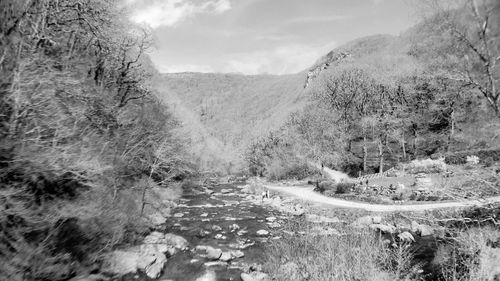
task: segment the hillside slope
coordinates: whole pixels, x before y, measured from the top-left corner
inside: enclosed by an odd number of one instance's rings
[[[156,79],[155,84],[157,95],[172,107],[174,113],[183,124],[186,132],[192,140],[194,154],[200,156],[200,163],[206,170],[219,170],[226,172],[240,168],[242,164],[241,154],[251,140],[281,126],[291,113],[303,107],[307,102],[307,96],[304,92],[303,85],[305,77],[304,73],[289,75],[262,75],[248,76],[237,74],[186,73],[164,74]]]

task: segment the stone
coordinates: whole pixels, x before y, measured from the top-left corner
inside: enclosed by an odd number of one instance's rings
[[[222,189],[220,192],[223,194],[231,193],[233,191],[230,189]]]
[[[200,230],[196,236],[199,238],[203,238],[208,236],[209,234],[210,236],[210,232],[206,230],[202,230],[204,229]]]
[[[223,229],[221,227],[217,225],[213,225],[212,228],[213,231],[220,231]]]
[[[430,226],[421,224],[419,228],[419,230],[420,236],[424,237],[425,236],[429,236],[434,234],[433,230]]]
[[[218,240],[225,240],[227,237],[219,233],[220,234],[216,234],[214,238]]]
[[[240,229],[240,226],[237,224],[232,224],[229,228],[230,232],[233,232]]]
[[[372,216],[372,222],[375,224],[381,224],[382,220],[382,217],[380,216]]]
[[[203,213],[199,216],[203,217],[207,217],[208,215],[208,213]]]
[[[271,228],[278,228],[282,226],[277,222],[270,222],[272,223],[268,223],[268,226]]]
[[[180,218],[184,216],[184,214],[182,213],[175,213],[173,216],[173,217],[178,218]]]
[[[240,258],[244,257],[244,252],[243,252],[239,250],[233,250],[235,251],[231,251],[230,253],[233,258]]]
[[[268,218],[267,216],[266,221],[271,222],[272,222],[276,221],[277,218],[273,216],[269,217]]]
[[[406,242],[415,242],[415,240],[412,234],[406,231],[404,232],[403,232],[399,234],[398,233],[398,237],[401,241]]]
[[[248,231],[243,229],[244,230],[239,230],[237,233],[238,236],[242,236],[246,234],[247,232],[248,234]]]
[[[138,246],[125,250],[117,250],[108,255],[105,260],[105,265],[102,272],[123,275],[130,273],[134,273],[138,270],[144,271],[149,278],[155,279],[159,277],[167,260],[166,256],[161,252],[153,245],[144,245]]]
[[[364,217],[360,217],[354,221],[351,225],[352,226],[358,228],[367,227],[372,224],[374,223],[372,217],[370,216],[362,216]]]
[[[226,262],[230,262],[228,261],[232,260],[232,256],[230,252],[223,252],[219,258],[219,260]]]
[[[396,229],[397,228],[391,225],[377,224],[373,224],[369,226],[371,229],[378,230],[383,233],[387,233],[391,234],[395,233]]]
[[[216,281],[217,279],[216,273],[212,270],[206,270],[203,275],[195,279],[195,281]]]
[[[411,232],[416,233],[419,231],[420,226],[416,221],[412,221],[411,223],[410,230],[411,228]]]
[[[212,267],[216,266],[218,267],[225,266],[229,265],[225,262],[221,261],[218,260],[216,261],[205,262],[204,265],[206,267]]]
[[[213,260],[217,260],[221,257],[222,253],[222,251],[221,249],[217,249],[210,246],[206,246],[205,250],[207,255],[207,258]]]
[[[266,230],[260,229],[262,230],[259,230],[255,233],[259,236],[265,236],[269,235],[269,232]]]
[[[156,231],[154,231],[144,238],[143,242],[146,244],[155,244],[164,243],[164,234],[160,232]]]
[[[163,224],[167,222],[166,218],[159,213],[157,212],[147,215],[147,219],[155,226],[158,226]]]
[[[254,271],[255,272],[247,273],[242,273],[240,276],[242,280],[243,281],[271,281],[271,278],[267,274],[262,272]]]

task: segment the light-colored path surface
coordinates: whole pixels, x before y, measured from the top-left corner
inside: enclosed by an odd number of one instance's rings
[[[484,205],[490,203],[500,202],[500,196],[492,197],[480,200],[468,200],[453,202],[430,203],[426,204],[404,205],[383,205],[349,201],[325,196],[313,191],[313,187],[282,186],[280,185],[264,185],[270,190],[299,199],[313,203],[317,203],[334,207],[345,208],[362,209],[367,211],[376,212],[414,211],[421,211],[446,208],[459,208],[480,205]]]
[[[339,171],[333,170],[327,167],[321,167],[321,165],[313,162],[310,162],[308,163],[321,171],[325,177],[329,178],[338,182],[344,180],[348,180],[349,178],[349,176],[348,175],[344,173]]]

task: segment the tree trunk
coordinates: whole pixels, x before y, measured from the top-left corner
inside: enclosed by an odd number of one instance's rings
[[[383,173],[384,155],[383,144],[381,136],[378,141],[379,153],[379,173],[381,174]]]
[[[367,145],[367,140],[365,135],[363,138],[363,170],[365,174],[367,171],[367,160],[368,156]]]
[[[402,138],[401,141],[403,156],[403,160],[405,161],[407,160],[406,153],[405,139],[405,135],[403,130],[402,134]]]
[[[453,109],[450,116],[450,118],[451,126],[449,136],[448,134],[447,152],[451,151],[450,150],[451,143],[454,135],[455,129],[455,113]]]

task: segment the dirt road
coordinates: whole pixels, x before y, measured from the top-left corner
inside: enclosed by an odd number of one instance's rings
[[[402,205],[390,205],[374,204],[344,200],[325,196],[313,191],[313,187],[281,186],[283,185],[265,185],[269,190],[293,197],[299,199],[313,203],[316,203],[333,207],[346,208],[361,209],[373,212],[385,212],[408,211],[421,211],[446,208],[459,208],[480,205],[484,205],[490,203],[500,202],[500,196],[493,197],[479,200],[468,200],[452,202],[428,203],[424,204]]]

